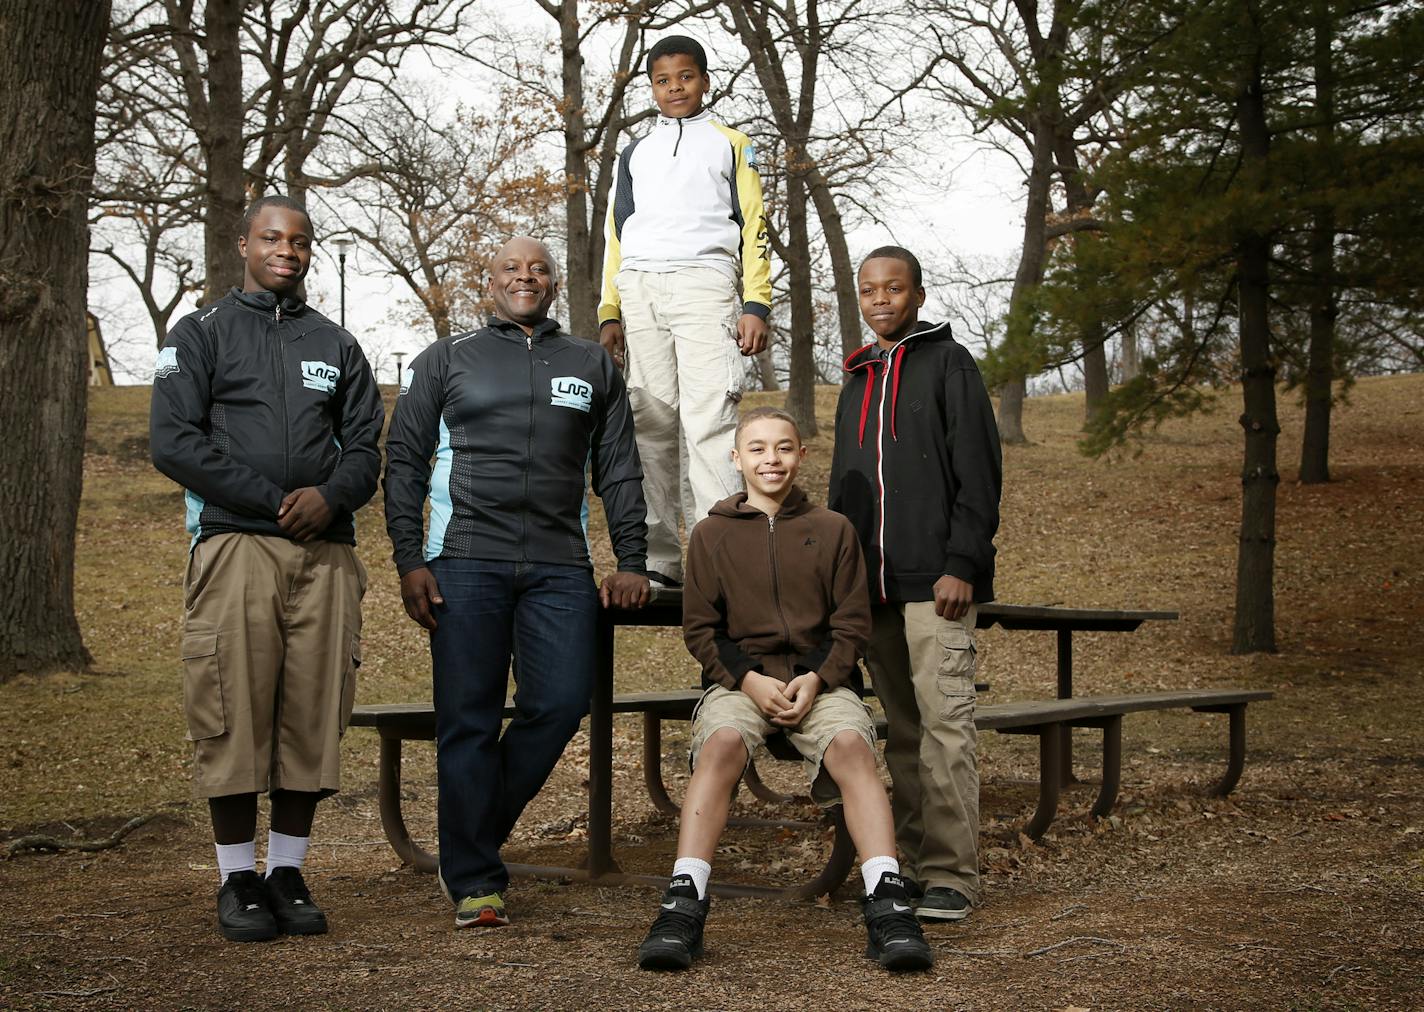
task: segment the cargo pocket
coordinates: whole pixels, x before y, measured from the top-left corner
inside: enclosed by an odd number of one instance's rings
[[[218,632],[210,630],[190,630],[183,635],[181,652],[184,669],[184,692],[185,714],[188,727],[188,740],[197,741],[222,735],[226,730],[226,717],[218,649]]]
[[[940,720],[972,718],[975,695],[974,679],[976,664],[976,649],[972,635],[963,625],[945,621],[937,625],[936,637],[941,653],[940,666],[937,675],[937,684],[940,696]]]
[[[361,637],[358,632],[349,636],[349,648],[345,654],[345,665],[343,673],[338,733],[343,735],[348,725],[354,705],[357,683],[357,670],[361,665]]]

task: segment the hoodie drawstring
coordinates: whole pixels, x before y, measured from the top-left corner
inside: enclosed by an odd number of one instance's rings
[[[871,390],[874,384],[874,367],[869,366],[860,413],[858,433],[858,446],[863,447],[863,438],[871,397]]]
[[[903,359],[903,348],[897,348],[893,368],[891,407],[891,419],[892,441],[898,441],[896,426],[896,413],[898,398],[898,390],[900,379],[900,372]]]

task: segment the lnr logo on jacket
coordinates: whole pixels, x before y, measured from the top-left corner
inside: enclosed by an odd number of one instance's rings
[[[180,371],[177,356],[177,347],[167,347],[160,350],[157,355],[154,374],[155,379],[162,379]]]
[[[335,392],[336,386],[341,374],[340,369],[321,361],[302,361],[301,366],[303,387],[316,390],[330,394]]]
[[[551,405],[576,409],[585,412],[591,411],[592,403],[592,385],[576,377],[559,377],[551,379]]]

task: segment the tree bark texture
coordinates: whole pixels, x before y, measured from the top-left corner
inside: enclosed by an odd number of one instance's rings
[[[856,268],[851,259],[843,220],[830,185],[819,168],[814,168],[808,180],[810,193],[830,256],[836,296],[842,356],[847,357],[863,345]]]
[[[81,489],[87,392],[88,340],[85,316],[88,259],[87,206],[94,173],[96,101],[100,60],[109,25],[109,3],[64,4],[0,0],[0,271],[0,429],[6,440],[0,474],[0,677],[85,667],[89,661],[74,611],[73,580],[76,523]]]
[[[207,174],[204,204],[206,282],[203,297],[205,305],[222,297],[232,288],[242,285],[243,267],[236,249],[246,198],[244,171],[242,65],[239,34],[245,0],[208,0],[205,10],[203,43],[206,56],[206,111],[199,134]]]
[[[600,265],[592,263],[588,200],[590,189],[586,150],[586,115],[583,74],[584,62],[580,50],[580,26],[577,0],[565,0],[558,8],[561,49],[562,115],[564,139],[566,258],[565,290],[569,312],[568,331],[576,335],[596,339],[599,333],[597,314]]]
[[[1302,484],[1329,482],[1329,447],[1333,398],[1335,323],[1337,314],[1334,253],[1336,226],[1334,209],[1327,200],[1315,209],[1310,244],[1312,286],[1310,300],[1308,362],[1305,389],[1305,419],[1299,475]],[[1329,0],[1315,0],[1314,63],[1317,116],[1316,142],[1322,152],[1326,181],[1333,178],[1334,117],[1333,26]]]
[[[1243,491],[1232,653],[1240,654],[1275,650],[1273,582],[1275,514],[1278,481],[1277,458],[1278,425],[1275,384],[1277,369],[1272,349],[1269,322],[1269,238],[1255,226],[1248,226],[1238,240],[1238,275],[1244,412],[1240,420],[1244,430]],[[1259,37],[1236,105],[1244,170],[1264,186],[1270,145],[1261,75],[1261,41]]]
[[[786,408],[798,421],[803,437],[809,439],[818,433],[815,415],[814,311],[811,286],[809,282],[811,259],[808,220],[808,195],[803,176],[794,172],[788,174],[786,191],[787,197],[788,267],[793,281],[791,285],[791,349]],[[806,278],[808,283],[796,283],[798,278]]]
[[[1088,426],[1110,393],[1105,340],[1105,328],[1101,315],[1095,311],[1089,318],[1079,322],[1079,343],[1083,352],[1081,363],[1084,379],[1085,402],[1084,409],[1084,427]],[[1064,185],[1067,211],[1070,217],[1091,212],[1093,200],[1082,174],[1071,129],[1059,117],[1058,146],[1059,172]],[[1089,231],[1076,234],[1072,242],[1085,243],[1096,241]]]

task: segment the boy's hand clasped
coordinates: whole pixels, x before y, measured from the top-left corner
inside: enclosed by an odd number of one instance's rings
[[[282,501],[277,516],[278,527],[288,536],[299,542],[309,541],[320,535],[329,525],[333,516],[330,507],[322,493],[316,487],[303,487],[288,493]]]
[[[753,671],[744,675],[740,689],[749,696],[769,722],[780,727],[794,728],[800,724],[809,711],[823,684],[818,675],[813,672],[804,673],[784,684],[778,679]]]

